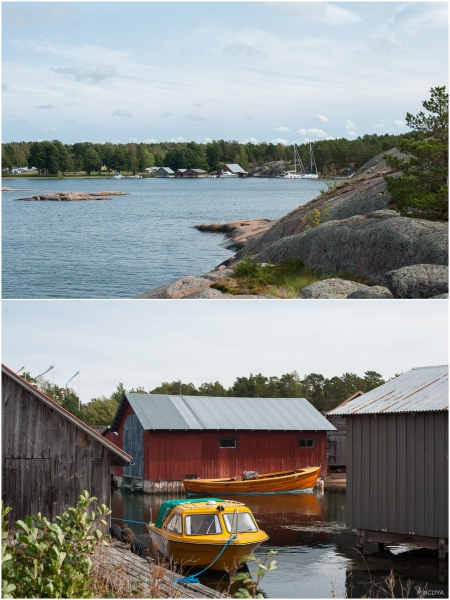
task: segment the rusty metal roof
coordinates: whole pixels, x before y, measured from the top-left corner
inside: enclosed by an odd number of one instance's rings
[[[121,403],[111,426],[111,431],[116,431],[129,402],[144,429],[185,430],[261,430],[296,431],[334,431],[335,427],[307,400],[303,398],[247,398],[227,397],[181,396],[127,393]]]
[[[448,411],[448,365],[435,366],[414,368],[407,372],[366,393],[359,397],[343,403],[327,414],[329,415],[343,415],[393,413],[442,411]]]

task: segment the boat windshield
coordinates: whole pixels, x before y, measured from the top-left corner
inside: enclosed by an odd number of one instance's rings
[[[223,515],[226,528],[229,533],[255,532],[258,531],[258,528],[252,517],[249,513],[227,513]]]
[[[185,535],[205,535],[218,534],[222,533],[222,530],[218,516],[215,514],[195,514],[185,516]]]

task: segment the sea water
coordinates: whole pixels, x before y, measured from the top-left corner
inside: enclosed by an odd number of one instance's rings
[[[251,496],[240,496],[235,499],[246,504],[252,511],[260,528],[268,534],[269,539],[259,546],[255,554],[261,561],[265,560],[270,549],[278,553],[269,560],[277,560],[277,569],[268,573],[261,583],[261,589],[267,598],[337,598],[386,597],[379,586],[386,588],[385,580],[392,568],[396,577],[395,597],[407,597],[400,587],[410,581],[412,585],[408,598],[418,597],[417,589],[427,589],[426,596],[448,598],[448,584],[446,568],[439,570],[437,553],[425,550],[411,550],[406,546],[386,545],[385,552],[379,552],[376,544],[366,544],[363,558],[356,548],[356,533],[346,526],[346,490],[329,490],[324,492]],[[115,490],[112,495],[112,522],[122,527],[131,527],[144,546],[151,546],[150,539],[144,523],[156,519],[161,503],[170,497],[125,493]],[[230,590],[233,597],[239,583],[231,584],[229,576],[212,570],[200,575],[200,583],[223,592]],[[250,572],[255,572],[256,565],[253,561],[247,565]]]
[[[225,180],[220,178],[196,179],[168,179],[152,178],[136,180],[88,179],[7,179],[2,184],[20,191],[2,193],[2,214],[3,298],[133,298],[146,291],[186,275],[201,276],[234,254],[224,246],[224,235],[200,232],[192,227],[198,224],[260,218],[277,219],[320,194],[320,189],[326,187],[323,181],[255,178]],[[47,192],[92,192],[110,191],[126,191],[126,196],[112,196],[110,201],[58,202],[21,202],[16,199]]]

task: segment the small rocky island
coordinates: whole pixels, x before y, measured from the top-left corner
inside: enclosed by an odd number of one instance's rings
[[[119,195],[126,195],[126,192],[118,191],[104,191],[100,192],[93,192],[89,193],[79,192],[63,192],[42,194],[30,197],[16,199],[19,201],[66,201],[64,202],[76,201],[111,200],[110,196]]]

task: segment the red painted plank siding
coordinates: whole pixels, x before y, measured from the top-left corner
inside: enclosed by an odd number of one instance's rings
[[[311,466],[322,466],[321,475],[326,475],[326,432],[237,431],[146,431],[144,435],[144,479],[152,481],[161,480],[165,481],[182,480],[188,474],[195,474],[203,478],[227,477],[241,475],[243,470],[254,470],[260,473],[266,473]],[[218,449],[218,437],[238,437],[238,448]],[[315,448],[298,448],[299,437],[315,439]]]
[[[150,481],[180,481],[188,474],[195,474],[203,478],[215,478],[241,475],[244,470],[254,470],[260,473],[267,473],[311,466],[321,466],[321,475],[326,475],[326,432],[264,431],[243,431],[225,430],[179,431],[145,430],[144,435],[144,479]],[[132,407],[128,406],[121,421],[117,436],[111,433],[105,435],[122,449],[122,428],[128,415],[133,414]],[[218,448],[218,439],[223,437],[238,438],[238,448]],[[315,439],[315,448],[298,448],[298,438]],[[115,476],[122,476],[122,467],[115,467]]]

